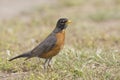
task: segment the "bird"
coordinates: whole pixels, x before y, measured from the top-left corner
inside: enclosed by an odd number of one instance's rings
[[[68,26],[69,23],[71,23],[71,20],[68,20],[68,18],[61,18],[57,21],[55,29],[53,29],[53,31],[40,43],[34,48],[33,49],[28,51],[24,53],[14,57],[8,60],[9,61],[11,61],[18,58],[27,58],[24,60],[27,60],[34,57],[43,58],[45,59],[44,65],[43,63],[44,68],[47,68],[49,65],[49,67],[51,66],[50,63],[53,57],[55,56],[60,52],[64,45],[65,39],[65,31]]]

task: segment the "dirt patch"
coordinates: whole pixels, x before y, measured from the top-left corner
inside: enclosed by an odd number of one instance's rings
[[[11,80],[18,79],[22,77],[26,77],[24,76],[28,74],[28,72],[15,73],[10,73],[10,74],[0,72],[0,80]]]

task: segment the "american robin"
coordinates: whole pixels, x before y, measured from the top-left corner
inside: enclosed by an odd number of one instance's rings
[[[57,22],[55,29],[52,31],[50,35],[48,35],[48,37],[37,46],[33,49],[29,51],[15,57],[10,59],[9,61],[11,61],[18,58],[26,57],[25,61],[26,60],[29,59],[33,57],[45,58],[46,59],[44,64],[44,68],[47,68],[45,67],[50,66],[50,62],[53,56],[57,55],[63,47],[65,38],[65,30],[67,27],[70,22],[71,24],[71,21],[66,18],[60,18]]]

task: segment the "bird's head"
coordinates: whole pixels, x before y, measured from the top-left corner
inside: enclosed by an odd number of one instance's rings
[[[66,18],[60,18],[57,22],[55,30],[53,31],[58,32],[59,32],[67,28],[68,24],[72,22]]]

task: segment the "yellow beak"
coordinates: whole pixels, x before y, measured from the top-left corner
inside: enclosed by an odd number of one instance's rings
[[[69,19],[66,24],[72,23],[71,19],[70,21]]]

